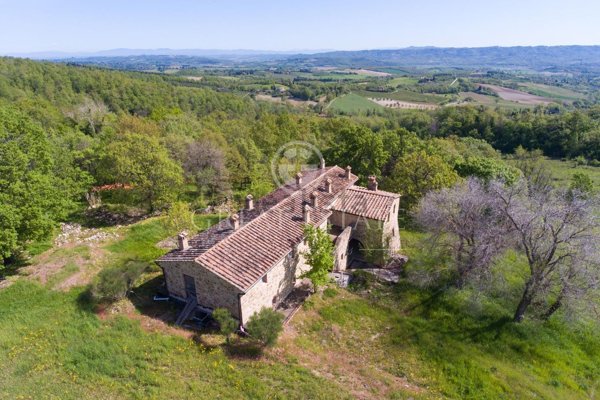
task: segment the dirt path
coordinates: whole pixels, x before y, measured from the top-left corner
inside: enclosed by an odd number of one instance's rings
[[[63,224],[60,233],[55,240],[55,245],[50,249],[32,259],[31,265],[21,269],[21,273],[25,275],[30,279],[36,280],[55,289],[65,291],[77,286],[87,285],[98,272],[106,261],[109,253],[104,247],[120,236],[117,232],[111,232],[101,229],[85,229],[78,225],[70,224]]]

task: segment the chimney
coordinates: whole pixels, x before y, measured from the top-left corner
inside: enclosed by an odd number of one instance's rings
[[[302,183],[302,173],[300,172],[299,171],[296,175],[296,183],[298,187],[301,187]]]
[[[311,207],[307,204],[305,204],[303,208],[303,219],[306,224],[310,223],[310,217]]]
[[[230,223],[234,231],[238,230],[240,226],[239,220],[239,216],[236,214],[234,214],[230,216]]]
[[[328,193],[332,193],[332,182],[333,182],[331,178],[327,178],[326,181],[326,192]]]
[[[326,164],[325,163],[325,159],[322,157],[321,156],[320,163],[320,169],[325,169]]]
[[[253,196],[250,194],[249,193],[246,197],[245,202],[246,206],[246,210],[252,210],[254,209]]]
[[[368,182],[367,186],[368,190],[375,191],[379,190],[378,189],[378,183],[376,177],[377,176],[372,175],[368,177]]]
[[[346,179],[350,179],[351,177],[351,168],[352,170],[351,166],[347,166],[346,169],[346,173],[345,175]]]
[[[189,244],[186,232],[182,232],[178,235],[177,240],[178,238],[178,250],[183,251],[189,249]]]
[[[311,202],[311,204],[313,208],[317,208],[318,206],[318,197],[317,199],[318,194],[317,191],[313,191],[310,196]]]

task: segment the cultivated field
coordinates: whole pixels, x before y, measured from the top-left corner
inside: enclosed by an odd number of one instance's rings
[[[358,95],[354,93],[350,93],[336,98],[329,104],[327,108],[336,111],[344,113],[357,113],[370,111],[374,111],[378,110],[383,109],[383,107],[371,101],[364,97]]]
[[[539,105],[543,105],[552,103],[554,101],[551,99],[542,97],[528,93],[495,85],[485,84],[481,84],[481,86],[492,90],[498,94],[502,99],[515,102],[520,104]]]
[[[368,100],[372,101],[380,105],[388,108],[399,109],[409,109],[428,110],[432,110],[437,108],[438,106],[434,104],[421,103],[417,103],[407,102],[398,100],[383,98],[368,98]]]

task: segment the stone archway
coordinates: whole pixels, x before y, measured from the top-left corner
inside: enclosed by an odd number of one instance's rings
[[[353,269],[360,268],[364,268],[369,267],[365,260],[363,251],[364,245],[360,240],[353,238],[349,241],[347,254],[348,260],[348,268]]]

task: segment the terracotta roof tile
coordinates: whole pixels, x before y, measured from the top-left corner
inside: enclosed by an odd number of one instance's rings
[[[373,191],[359,186],[353,186],[344,191],[332,206],[332,210],[360,216],[371,219],[385,221],[389,214],[394,201],[400,197],[400,195],[380,190]]]
[[[345,170],[338,166],[304,172],[302,189],[297,188],[295,182],[278,189],[258,201],[253,211],[240,210],[240,227],[235,232],[227,219],[199,234],[190,240],[190,248],[184,251],[175,250],[160,258],[157,262],[184,261],[197,261],[203,266],[244,291],[248,289],[259,279],[277,262],[287,255],[303,239],[303,205],[311,203],[310,194],[316,191],[319,198],[317,207],[312,207],[310,220],[313,225],[320,225],[331,215],[329,208],[345,190],[356,182],[357,178],[354,174],[349,180],[345,176]],[[332,179],[332,193],[326,193],[326,178]]]

